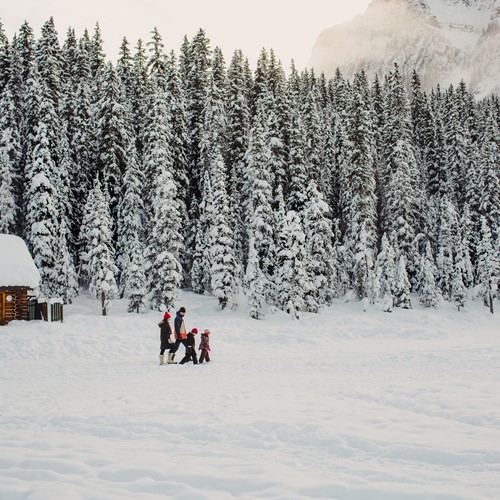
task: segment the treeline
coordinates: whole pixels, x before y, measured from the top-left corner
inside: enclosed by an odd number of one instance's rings
[[[241,289],[246,293],[253,318],[261,318],[267,306],[279,307],[297,318],[302,310],[315,312],[340,297],[381,303],[388,312],[394,307],[409,308],[416,292],[424,306],[436,306],[442,298],[463,308],[468,297],[480,297],[487,305],[498,293],[500,235],[499,134],[500,106],[498,95],[478,102],[464,85],[422,92],[418,75],[414,73],[411,89],[405,89],[397,66],[383,78],[369,83],[362,72],[349,81],[338,72],[333,79],[291,67],[288,76],[272,51],[262,50],[254,72],[241,51],[236,51],[227,65],[219,48],[212,49],[203,29],[191,39],[185,38],[178,55],[166,49],[156,28],[148,44],[139,41],[133,51],[124,38],[116,65],[105,59],[99,27],[78,39],[71,28],[62,47],[52,19],[48,20],[37,40],[26,22],[10,41],[0,28],[0,232],[20,235],[26,240],[42,275],[42,293],[70,302],[83,285],[101,300],[104,314],[109,298],[127,297],[131,310],[171,308],[181,287],[216,296],[222,308],[235,305]]]

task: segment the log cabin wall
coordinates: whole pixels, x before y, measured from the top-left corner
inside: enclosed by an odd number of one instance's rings
[[[13,320],[29,320],[28,303],[28,287],[0,287],[0,324],[5,324]],[[8,296],[12,297],[12,300],[7,300]]]

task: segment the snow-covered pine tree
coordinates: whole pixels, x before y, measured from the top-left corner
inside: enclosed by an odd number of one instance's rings
[[[445,130],[442,115],[442,97],[438,87],[436,93],[433,89],[430,98],[429,113],[425,117],[424,139],[426,147],[425,166],[425,178],[427,182],[426,189],[431,196],[438,196],[450,193],[450,186],[449,173],[446,167],[445,158]]]
[[[382,215],[383,230],[393,237],[397,250],[397,254],[406,257],[399,262],[405,262],[410,270],[416,269],[414,246],[414,239],[417,231],[416,222],[416,211],[419,203],[416,184],[418,177],[418,170],[413,147],[410,109],[399,68],[395,64],[395,69],[388,75],[386,87],[384,143],[385,147],[384,156],[385,162],[383,182],[386,186],[384,198],[386,204],[383,208]]]
[[[95,132],[97,169],[108,187],[110,196],[110,212],[113,223],[113,238],[116,239],[115,229],[119,201],[121,197],[122,179],[127,167],[127,154],[128,144],[131,139],[128,132],[131,121],[130,110],[126,100],[123,86],[112,64],[108,63],[105,68],[102,79],[100,98],[97,104],[95,118],[96,127]]]
[[[238,268],[234,254],[234,242],[229,220],[229,197],[227,191],[227,182],[222,154],[219,150],[213,157],[210,171],[213,193],[213,213],[209,215],[210,234],[211,267],[210,271],[212,292],[217,299],[222,309],[229,305],[234,308],[237,304],[236,300]]]
[[[386,312],[392,312],[395,301],[396,279],[396,257],[393,245],[385,233],[384,233],[381,240],[381,247],[376,262],[375,271],[379,288],[380,298],[382,300],[383,310]]]
[[[16,234],[16,230],[19,228],[20,206],[20,200],[16,199],[17,176],[21,154],[21,148],[18,122],[17,124],[14,98],[8,81],[4,91],[0,96],[0,215],[0,233],[7,233]]]
[[[134,88],[133,59],[128,40],[124,37],[120,46],[119,55],[116,66],[116,70],[121,82],[122,82],[127,100],[131,103],[134,96]]]
[[[136,147],[139,159],[142,160],[143,146],[143,139],[142,135],[143,131],[146,127],[145,124],[148,111],[147,104],[149,91],[148,87],[147,64],[146,49],[141,39],[139,39],[135,48],[135,52],[133,56],[132,68],[131,94],[128,98],[131,106],[135,136]]]
[[[37,42],[35,50],[35,60],[38,76],[41,82],[43,82],[47,90],[45,93],[45,98],[50,99],[53,106],[57,111],[60,103],[64,80],[63,67],[63,58],[58,39],[58,34],[55,28],[54,19],[51,17],[42,27],[42,36]]]
[[[309,164],[305,154],[304,129],[303,122],[297,105],[291,112],[291,122],[289,152],[289,156],[287,166],[288,174],[287,178],[288,182],[288,197],[286,201],[288,209],[297,213],[303,211],[306,201],[305,189],[308,183]]]
[[[368,86],[364,73],[355,76],[351,96],[351,100],[348,105],[351,154],[349,156],[349,161],[344,164],[341,180],[343,187],[346,206],[342,207],[346,226],[346,241],[354,258],[354,264],[352,281],[359,301],[371,295],[370,288],[377,241],[377,216],[375,190],[376,185],[375,176],[375,145],[371,122],[371,115]]]
[[[90,67],[93,81],[97,84],[96,88],[98,87],[99,77],[101,76],[105,69],[106,64],[104,51],[103,50],[103,43],[102,36],[99,24],[97,22],[94,29],[94,33],[89,45]]]
[[[40,121],[33,142],[34,147],[26,171],[26,239],[35,263],[41,274],[41,280],[40,291],[48,297],[53,297],[58,293],[55,271],[57,255],[57,246],[59,231],[59,216],[57,204],[57,192],[52,181],[55,175],[55,163],[53,159],[46,127],[43,121]]]
[[[254,74],[253,83],[253,87],[251,93],[251,114],[255,115],[257,111],[257,104],[259,100],[267,98],[266,96],[271,94],[268,87],[269,73],[269,54],[266,48],[262,48],[258,57]]]
[[[443,196],[440,203],[440,214],[437,251],[436,253],[437,283],[445,300],[451,300],[451,286],[453,275],[453,256],[454,242],[456,238],[458,222],[456,211],[453,205],[447,197]]]
[[[30,76],[34,58],[35,40],[33,30],[27,21],[24,21],[20,28],[14,44],[14,41],[11,48],[15,50],[19,55],[22,69],[21,74],[21,80],[25,83],[27,82]]]
[[[352,257],[347,248],[343,242],[339,221],[338,219],[334,219],[332,225],[334,236],[334,242],[332,260],[336,266],[336,277],[332,285],[332,289],[334,298],[340,298],[345,296],[348,292],[350,288],[350,273],[352,265]]]
[[[193,291],[200,294],[211,292],[211,288],[210,271],[212,266],[211,253],[211,241],[210,228],[211,214],[213,214],[213,193],[209,171],[204,172],[203,189],[200,205],[192,204],[194,227],[196,238],[196,243],[192,258],[193,262],[190,271],[190,281]]]
[[[335,193],[334,188],[336,180],[334,177],[336,173],[335,166],[334,133],[333,123],[334,123],[333,113],[325,111],[325,115],[324,119],[325,125],[322,131],[322,140],[323,146],[320,161],[320,168],[319,191],[323,194],[325,202],[330,206],[330,218],[333,218],[333,207],[335,204]]]
[[[135,144],[132,140],[128,146],[128,151],[127,156],[128,162],[126,171],[124,177],[123,187],[124,191],[118,207],[117,232],[116,255],[116,262],[119,273],[118,276],[118,285],[120,297],[131,298],[127,295],[127,291],[134,287],[127,282],[127,279],[131,278],[137,281],[137,277],[128,271],[134,257],[137,262],[137,257],[133,253],[138,253],[143,254],[143,248],[142,244],[144,233],[144,205],[142,195],[143,184],[144,184],[142,172],[139,167]],[[130,245],[133,240],[135,242],[135,246]]]
[[[413,139],[415,147],[415,155],[421,169],[424,168],[427,149],[426,133],[426,129],[429,118],[429,110],[427,96],[422,90],[420,77],[417,72],[413,70],[411,81],[411,94],[410,103],[413,133]]]
[[[224,156],[229,174],[229,187],[230,205],[233,211],[232,224],[232,229],[235,235],[235,254],[238,261],[245,262],[245,248],[246,232],[243,221],[244,217],[242,206],[242,192],[244,180],[244,158],[248,147],[250,127],[250,112],[247,83],[245,72],[245,59],[241,49],[234,52],[228,71],[227,88],[225,97],[227,113],[227,134],[226,149]]]
[[[333,242],[333,233],[330,219],[328,218],[329,208],[322,195],[318,190],[314,181],[311,181],[306,191],[307,199],[303,215],[305,238],[305,267],[310,283],[310,287],[305,296],[306,309],[311,312],[317,312],[319,308],[331,305],[334,295],[334,287],[337,280],[336,262],[332,259],[334,255]]]
[[[453,271],[452,286],[452,300],[457,307],[459,312],[460,309],[465,307],[467,300],[466,292],[462,277],[462,273],[460,267],[456,266]]]
[[[92,181],[97,173],[94,160],[94,119],[92,109],[92,102],[90,76],[89,54],[87,45],[89,41],[84,38],[79,40],[76,55],[77,73],[71,87],[67,89],[66,98],[71,99],[73,108],[73,131],[68,133],[68,137],[73,169],[70,173],[70,191],[69,198],[72,208],[72,219],[69,223],[73,241],[77,241],[83,217],[83,211],[84,205],[81,200],[85,200],[92,185]]]
[[[430,307],[437,308],[440,296],[435,279],[437,272],[430,243],[428,240],[425,249],[425,253],[421,256],[422,261],[420,266],[419,289],[420,297],[419,299],[421,304],[425,307]]]
[[[54,295],[62,299],[65,304],[71,304],[73,300],[78,294],[79,289],[78,282],[78,277],[75,266],[73,257],[69,250],[67,242],[71,240],[71,236],[67,227],[64,219],[62,219],[60,225],[58,239],[56,259],[54,271],[55,287],[56,290]]]
[[[189,164],[189,175],[191,192],[188,197],[189,200],[194,199],[199,200],[201,195],[203,175],[200,157],[201,153],[200,143],[202,139],[201,135],[204,128],[205,108],[210,78],[211,54],[210,43],[204,30],[200,29],[190,43],[185,42],[182,47],[181,64],[181,71],[184,81],[187,106],[187,117],[189,140],[188,156]]]
[[[410,291],[411,290],[410,283],[407,272],[407,268],[406,259],[404,255],[400,255],[397,266],[396,272],[395,287],[394,291],[395,301],[395,305],[404,309],[412,309]]]
[[[69,298],[75,295],[73,260],[65,255],[70,249],[71,236],[67,229],[71,220],[71,206],[69,196],[70,157],[66,133],[67,122],[62,120],[59,114],[63,81],[62,74],[62,59],[52,18],[42,29],[42,37],[38,42],[36,50],[36,64],[32,72],[27,102],[30,119],[26,131],[31,134],[26,153],[30,155],[30,162],[26,167],[26,177],[31,184],[31,190],[38,177],[41,181],[40,188],[29,191],[26,200],[27,239],[34,245],[37,239],[45,239],[43,251],[39,246],[37,251],[45,255],[42,259],[46,263],[44,293],[51,297],[58,296]],[[65,278],[58,278],[61,273]]]
[[[266,296],[270,299],[273,291],[269,289],[275,265],[274,238],[272,199],[272,176],[270,170],[269,160],[270,156],[269,137],[265,112],[264,103],[260,101],[257,114],[254,119],[250,135],[249,146],[244,159],[245,163],[245,176],[243,188],[244,210],[244,223],[247,233],[244,243],[246,248],[250,237],[254,239],[254,244],[260,267],[267,281]]]
[[[145,219],[151,221],[147,236],[148,246],[146,252],[146,264],[148,299],[150,306],[154,309],[159,310],[173,307],[182,281],[182,269],[179,259],[181,244],[181,236],[180,231],[182,222],[180,218],[177,188],[174,182],[172,173],[173,163],[170,146],[172,133],[167,115],[166,102],[164,98],[165,92],[161,90],[161,86],[153,83],[151,90],[151,98],[147,126],[144,135],[144,151],[143,158],[145,177],[150,179],[150,184],[146,184],[144,199],[149,195],[149,202],[146,207]]]
[[[109,197],[101,187],[100,180],[96,177],[93,187],[89,194],[85,208],[80,240],[81,244],[81,260],[84,279],[88,280],[89,290],[92,296],[100,301],[102,315],[107,315],[110,300],[116,297],[117,293],[116,278],[117,270],[114,260],[114,253],[112,245],[112,227],[108,201]]]
[[[446,162],[450,175],[451,180],[452,196],[451,201],[455,203],[459,207],[463,206],[465,199],[465,182],[467,166],[467,156],[470,149],[469,143],[470,139],[470,135],[468,128],[467,118],[464,114],[463,107],[464,89],[457,91],[451,85],[447,95],[447,102],[445,120],[445,140]]]
[[[229,204],[227,169],[224,163],[223,153],[226,149],[226,119],[225,100],[227,79],[223,56],[219,48],[214,50],[207,93],[203,113],[203,127],[200,133],[200,167],[203,174],[202,185],[202,203],[201,203],[203,222],[201,226],[202,254],[198,253],[202,260],[196,264],[209,271],[210,283],[205,283],[204,290],[210,289],[219,300],[219,304],[224,309],[228,303],[235,305],[236,273],[241,273],[244,269],[236,264],[234,253],[235,246]],[[211,188],[205,185],[206,181],[210,183]],[[204,255],[208,251],[210,256]],[[193,240],[194,247],[197,243]]]
[[[462,278],[465,288],[472,288],[474,281],[474,271],[471,259],[470,248],[471,226],[470,213],[468,204],[466,202],[463,207],[458,227],[456,238],[454,244],[454,256],[455,266],[460,268]]]
[[[479,202],[478,212],[482,216],[486,218],[488,225],[494,234],[500,225],[500,177],[499,173],[500,157],[500,129],[497,122],[491,105],[486,105],[483,111],[482,122],[482,135],[480,139],[480,148],[478,180]]]
[[[300,106],[300,113],[303,118],[304,132],[304,153],[307,163],[310,167],[309,174],[309,178],[314,180],[319,187],[320,180],[322,173],[320,169],[322,155],[324,146],[323,141],[323,130],[325,126],[320,108],[320,100],[319,89],[314,81],[312,85],[306,92],[305,97]]]
[[[173,178],[177,188],[180,215],[183,220],[187,220],[187,202],[189,182],[188,175],[188,136],[185,93],[180,79],[177,62],[173,50],[166,62],[166,72],[165,79],[166,91],[165,96],[168,113],[168,119],[172,133],[171,137],[170,146],[173,165]],[[186,239],[187,234],[183,233],[183,239]],[[182,261],[185,260],[181,252]]]
[[[255,319],[260,319],[265,315],[261,312],[265,304],[265,299],[266,279],[260,267],[260,260],[255,245],[255,241],[253,237],[251,237],[249,243],[249,252],[247,260],[247,264],[245,278],[245,282],[247,290],[248,302],[250,309],[250,316]]]
[[[0,95],[2,94],[7,84],[9,78],[10,72],[10,58],[9,54],[10,48],[8,39],[3,28],[3,25],[0,21]]]
[[[97,170],[108,186],[110,198],[110,211],[113,224],[113,239],[116,239],[116,221],[118,213],[118,205],[121,195],[123,176],[127,168],[127,152],[129,143],[132,139],[129,134],[131,121],[131,115],[123,86],[112,64],[108,62],[102,75],[100,99],[96,106],[95,120],[96,126],[95,134]]]
[[[125,286],[124,291],[124,295],[128,300],[128,312],[134,312],[139,313],[146,308],[146,287],[145,266],[143,252],[143,246],[136,233],[129,242],[130,248],[128,254],[128,264],[123,273]]]
[[[147,44],[150,53],[147,64],[147,70],[149,75],[154,78],[163,85],[161,90],[165,90],[166,62],[166,57],[164,51],[164,46],[161,35],[156,27],[154,27],[151,33],[151,41]]]
[[[488,224],[486,217],[481,216],[481,238],[478,245],[477,252],[476,281],[477,284],[476,295],[482,299],[485,306],[490,308],[493,313],[493,297],[498,293],[497,289],[500,278],[500,262],[492,237],[491,230]]]
[[[305,237],[301,220],[297,213],[293,211],[289,211],[286,215],[281,211],[279,219],[277,248],[278,268],[276,281],[277,301],[280,308],[290,314],[293,319],[299,319],[305,304],[304,299],[310,288],[309,281],[305,266]]]
[[[285,198],[288,196],[287,166],[287,161],[289,157],[291,106],[291,102],[290,97],[287,91],[287,83],[285,74],[280,61],[276,59],[274,52],[271,49],[270,54],[268,71],[267,94],[262,101],[266,110],[268,119],[267,123],[269,135],[270,157],[270,170],[274,179],[272,186],[274,198],[273,207],[277,206],[276,196],[279,185],[284,190]]]
[[[332,211],[333,218],[339,220],[339,227],[342,233],[346,232],[347,224],[347,213],[345,208],[349,206],[349,190],[345,189],[343,182],[350,163],[350,156],[352,149],[348,136],[347,130],[348,126],[346,117],[334,113],[332,125],[333,133],[333,140],[334,162],[332,173],[332,200],[330,204]]]
[[[67,122],[60,116],[61,90],[60,86],[65,82],[61,77],[62,71],[62,61],[56,33],[51,20],[44,27],[44,36],[38,42],[35,54],[36,58],[35,65],[32,70],[28,88],[26,93],[24,135],[27,139],[25,153],[30,159],[37,144],[34,140],[40,124],[43,123],[45,128],[44,134],[53,165],[50,175],[50,181],[53,185],[57,196],[57,209],[60,219],[64,218],[66,225],[70,226],[71,214],[71,206],[69,196],[70,155],[67,137]]]

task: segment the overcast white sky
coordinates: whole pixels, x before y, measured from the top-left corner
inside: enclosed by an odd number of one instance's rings
[[[106,55],[110,58],[115,58],[124,35],[134,48],[138,37],[148,42],[151,29],[155,26],[159,29],[167,49],[174,49],[177,53],[185,33],[190,39],[200,27],[205,29],[213,47],[217,45],[221,47],[228,62],[236,48],[241,48],[253,65],[262,47],[273,48],[286,67],[293,57],[299,70],[307,65],[312,47],[323,29],[351,19],[365,10],[371,0],[153,0],[12,0],[4,1],[0,13],[0,18],[9,40],[26,19],[38,37],[43,23],[52,15],[61,39],[65,36],[68,26],[73,26],[79,37],[86,26],[92,32],[96,22],[100,23]]]

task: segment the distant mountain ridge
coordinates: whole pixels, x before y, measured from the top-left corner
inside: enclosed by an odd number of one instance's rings
[[[331,77],[338,66],[345,76],[350,77],[363,68],[370,79],[377,75],[382,76],[392,69],[394,62],[398,63],[404,76],[409,79],[414,68],[419,72],[424,88],[430,89],[438,84],[445,86],[459,83],[462,78],[479,97],[500,92],[500,0],[372,0],[365,13],[348,22],[323,30],[312,50],[310,66]]]

